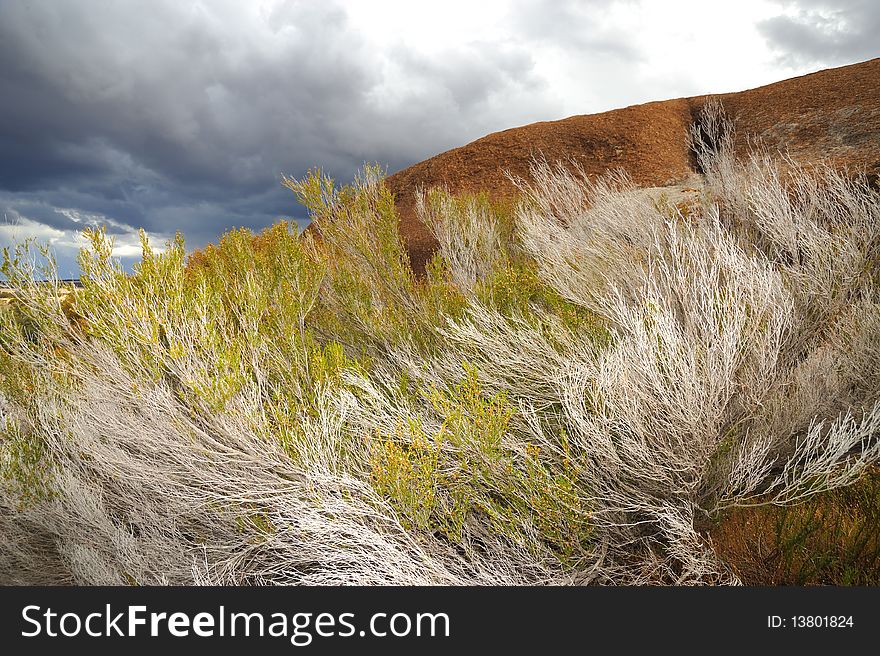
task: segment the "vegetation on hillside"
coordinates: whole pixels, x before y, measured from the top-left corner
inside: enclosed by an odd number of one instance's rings
[[[0,581],[10,583],[165,584],[547,584],[880,583],[880,482],[880,195],[858,180],[819,165],[808,169],[758,153],[746,162],[733,159],[732,134],[717,107],[709,107],[693,140],[707,184],[686,206],[650,199],[619,173],[593,181],[572,168],[537,161],[517,204],[493,204],[487,196],[453,197],[435,189],[422,194],[417,210],[440,244],[424,278],[413,276],[400,236],[394,201],[374,166],[342,189],[319,172],[284,182],[310,210],[319,232],[298,235],[283,221],[256,237],[234,230],[189,262],[180,236],[159,254],[143,239],[143,260],[130,275],[122,270],[103,231],[87,232],[91,247],[81,252],[82,287],[62,296],[34,270],[28,244],[5,254],[3,269],[16,301],[0,310]]]

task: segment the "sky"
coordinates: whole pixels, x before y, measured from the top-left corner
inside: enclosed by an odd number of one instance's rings
[[[83,227],[104,225],[116,243],[114,252],[129,268],[139,255],[138,228],[144,229],[157,247],[181,230],[190,249],[200,247],[234,227],[263,228],[284,217],[306,224],[307,213],[281,184],[282,175],[300,177],[315,166],[344,184],[367,162],[377,162],[391,173],[492,132],[533,122],[598,112],[654,100],[749,89],[800,74],[880,57],[880,4],[874,0],[738,0],[734,2],[687,0],[447,0],[429,3],[416,0],[216,0],[212,1],[0,0],[0,247],[32,237],[54,249],[61,277],[75,277]]]

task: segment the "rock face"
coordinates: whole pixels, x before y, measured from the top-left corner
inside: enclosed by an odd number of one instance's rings
[[[598,175],[610,169],[623,168],[639,186],[656,187],[679,183],[694,173],[694,159],[687,146],[687,132],[706,100],[715,96],[735,123],[738,149],[746,150],[747,136],[756,137],[773,150],[785,150],[799,162],[823,161],[873,176],[880,174],[880,58],[863,63],[825,70],[746,91],[653,102],[598,114],[575,116],[557,121],[536,123],[494,133],[466,145],[438,155],[391,175],[386,182],[395,195],[401,218],[401,230],[414,269],[421,272],[437,245],[429,231],[416,217],[414,200],[417,189],[443,186],[453,193],[486,191],[497,199],[514,195],[515,189],[504,172],[527,178],[531,157],[540,155],[551,161],[577,161],[589,175]]]

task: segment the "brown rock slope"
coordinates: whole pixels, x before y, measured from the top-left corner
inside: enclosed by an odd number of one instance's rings
[[[662,186],[681,181],[693,173],[694,162],[687,145],[687,130],[709,95],[642,104],[599,114],[575,116],[557,121],[536,123],[494,133],[464,146],[443,153],[391,175],[386,182],[395,195],[401,216],[401,230],[415,270],[422,271],[436,244],[428,229],[419,222],[414,209],[415,192],[420,188],[444,186],[454,193],[486,191],[498,198],[511,196],[515,190],[504,171],[526,178],[532,157],[578,162],[587,173],[597,175],[614,168],[623,168],[640,186]],[[880,58],[868,62],[822,71],[746,91],[717,95],[734,121],[738,136],[756,136],[772,149],[787,150],[797,161],[825,161],[876,176],[880,171]],[[746,139],[739,138],[738,146],[745,149]]]

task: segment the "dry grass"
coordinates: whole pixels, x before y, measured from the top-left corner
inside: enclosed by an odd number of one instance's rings
[[[712,530],[712,537],[719,556],[729,563],[743,583],[749,585],[880,585],[880,475],[874,471],[852,486],[818,495],[804,503],[793,506],[766,506],[736,509],[723,518]]]

